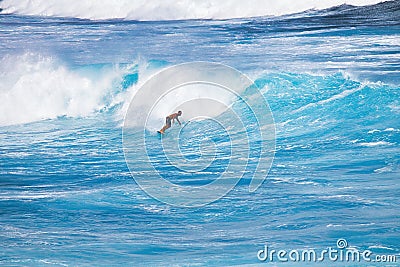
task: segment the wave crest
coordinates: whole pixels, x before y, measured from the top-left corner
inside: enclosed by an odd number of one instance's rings
[[[2,13],[12,13],[26,15],[58,17],[70,17],[95,20],[114,19],[139,20],[143,21],[166,20],[203,19],[225,19],[264,16],[275,16],[296,13],[311,9],[323,9],[343,4],[358,5],[369,5],[381,2],[380,0],[307,0],[295,2],[291,0],[282,0],[278,1],[268,0],[251,0],[247,1],[235,0],[228,1],[210,0],[184,0],[180,1],[170,0],[151,0],[153,1],[141,0],[132,1],[126,0],[111,0],[107,1],[87,0],[82,0],[71,4],[71,0],[4,0],[0,2],[0,11],[2,8]]]
[[[2,104],[0,106],[0,125],[8,125],[31,122],[46,119],[50,119],[62,116],[78,117],[85,116],[105,108],[110,101],[105,99],[110,96],[110,91],[115,80],[121,79],[121,70],[110,68],[105,68],[95,71],[91,70],[77,71],[70,69],[53,57],[40,55],[31,53],[14,56],[6,56],[0,60],[0,99]]]

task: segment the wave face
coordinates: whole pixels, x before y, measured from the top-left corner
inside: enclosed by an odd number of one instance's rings
[[[346,238],[349,247],[372,251],[374,255],[400,255],[400,241],[398,237],[400,206],[400,49],[399,0],[358,7],[344,5],[289,15],[222,20],[134,21],[129,19],[217,18],[264,14],[259,3],[257,12],[251,9],[219,9],[221,13],[212,13],[211,3],[221,8],[233,3],[207,1],[190,6],[201,13],[188,13],[187,7],[175,8],[186,1],[167,2],[173,9],[158,1],[134,1],[104,2],[75,1],[73,6],[65,1],[3,1],[1,5],[0,21],[0,265],[11,266],[61,265],[66,266],[165,266],[209,266],[258,265],[257,253],[267,242],[273,250],[336,248],[338,238]],[[132,98],[150,77],[170,66],[191,61],[209,61],[232,66],[251,78],[258,88],[242,92],[243,96],[253,100],[251,109],[239,101],[232,104],[230,95],[222,99],[235,113],[224,112],[199,102],[182,107],[184,127],[172,126],[161,139],[154,130],[162,126],[171,106],[176,109],[184,98],[201,98],[211,94],[202,89],[169,95],[167,104],[162,103],[155,112],[154,126],[134,132],[128,142],[136,175],[143,175],[153,186],[155,169],[166,175],[169,181],[182,186],[203,186],[211,183],[227,170],[232,175],[244,175],[231,191],[221,199],[200,208],[179,208],[164,204],[147,195],[132,178],[124,153],[124,118]],[[266,113],[263,99],[267,100],[273,116],[276,132],[274,158],[269,174],[262,185],[253,193],[249,192],[253,172],[257,170],[257,160],[264,157],[259,129],[270,129],[271,124],[257,119],[251,113]],[[196,109],[212,111],[212,119],[186,120],[185,115]],[[312,8],[311,1],[299,1],[295,6],[281,6],[282,14]],[[146,134],[146,154],[137,149],[139,134]],[[140,106],[132,112],[133,122],[142,117]],[[151,157],[154,168],[143,163],[147,154]],[[279,9],[272,10],[282,0],[271,3],[271,15]],[[160,88],[156,87],[147,94],[161,94]],[[356,266],[370,266],[371,262],[356,262]],[[123,18],[128,20],[96,20],[101,18]],[[179,161],[179,168],[170,164]]]
[[[85,0],[77,2],[72,5],[70,1],[64,0],[4,0],[0,2],[0,8],[3,9],[3,13],[8,13],[38,16],[63,17],[68,17],[97,20],[112,19],[121,19],[147,21],[164,20],[207,19],[223,19],[240,18],[260,16],[275,16],[296,13],[311,9],[322,9],[343,4],[356,5],[369,5],[381,2],[380,0],[327,0],[323,1],[313,0],[295,1],[288,0],[274,1],[270,0],[266,1],[255,0],[245,1],[234,0],[228,1],[207,0],[205,1],[189,1],[191,0],[179,1],[169,0],[165,1],[161,0],[151,1],[142,0],[132,1],[121,1],[111,0],[107,1]]]

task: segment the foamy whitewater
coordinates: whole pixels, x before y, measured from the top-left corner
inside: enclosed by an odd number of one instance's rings
[[[397,255],[397,263],[375,263],[371,265],[397,266],[400,259],[400,182],[400,3],[396,1],[355,0],[301,1],[90,1],[1,0],[0,8],[0,264],[6,266],[108,266],[121,265],[144,266],[225,266],[258,264],[257,252],[267,244],[273,249],[337,248],[337,240],[344,237],[350,247],[372,251],[373,255]],[[134,181],[125,160],[122,142],[122,125],[132,97],[154,75],[169,66],[192,61],[210,61],[234,67],[253,80],[270,106],[276,129],[275,158],[265,182],[252,194],[248,190],[251,177],[246,172],[234,189],[221,199],[201,208],[179,208],[165,204],[147,195]],[[233,159],[232,172],[243,173],[243,159],[235,156],[244,148],[241,142],[228,149],[229,138],[221,127],[206,119],[189,123],[186,118],[199,106],[186,107],[182,117],[185,127],[182,131],[175,124],[163,138],[168,142],[179,140],[182,145],[180,153],[187,157],[201,157],[213,143],[217,153],[214,163],[204,170],[207,178],[196,173],[185,174],[159,156],[159,137],[152,132],[161,127],[170,107],[185,99],[222,95],[198,87],[183,94],[169,96],[167,105],[161,103],[154,112],[150,126],[146,130],[149,152],[155,160],[155,167],[166,173],[172,182],[183,185],[205,185],[225,170],[228,159]],[[210,111],[228,130],[236,121],[227,112],[209,106]],[[276,260],[271,265],[310,266],[309,262],[282,263]],[[137,163],[137,174],[152,177],[152,172]],[[351,266],[371,266],[367,261],[347,263]],[[341,263],[328,261],[319,264],[335,266]],[[260,112],[261,105],[256,100],[253,109]],[[232,98],[221,96],[228,105]],[[257,124],[249,119],[248,128]],[[150,99],[142,105],[152,105]]]
[[[97,20],[110,19],[120,19],[150,21],[159,20],[211,19],[224,19],[291,14],[298,12],[302,12],[311,9],[322,9],[343,4],[360,5],[375,4],[381,2],[380,0],[326,0],[322,1],[314,0],[295,1],[289,0],[271,1],[247,0],[249,1],[232,0],[228,1],[208,0],[185,0],[181,1],[169,0],[155,0],[151,1],[143,0],[134,0],[136,1],[122,0],[99,1],[93,0],[82,0],[71,5],[71,1],[63,0],[2,0],[1,7],[4,13],[13,13],[26,15],[30,15],[68,17]]]

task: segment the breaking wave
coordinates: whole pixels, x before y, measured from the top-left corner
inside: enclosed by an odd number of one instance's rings
[[[382,1],[379,0],[327,0],[323,1],[315,0],[293,1],[292,0],[268,1],[255,0],[243,1],[238,0],[224,1],[211,0],[199,1],[185,0],[181,1],[167,0],[155,0],[151,1],[141,0],[132,1],[124,0],[111,0],[107,1],[83,0],[71,4],[70,0],[4,0],[0,2],[0,9],[2,9],[2,13],[40,16],[59,17],[69,17],[94,20],[115,19],[137,20],[144,21],[167,20],[202,19],[223,19],[240,18],[260,16],[276,16],[301,12],[312,9],[323,9],[344,4],[360,6],[376,4]]]

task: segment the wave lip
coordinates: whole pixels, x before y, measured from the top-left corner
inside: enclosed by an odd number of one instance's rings
[[[345,4],[362,6],[376,4],[381,0],[328,0],[324,1],[314,0],[309,0],[299,1],[294,4],[292,0],[269,1],[255,0],[244,1],[236,0],[227,1],[209,0],[184,0],[180,1],[168,0],[156,0],[150,1],[142,0],[132,1],[124,0],[120,1],[116,0],[103,1],[89,0],[83,0],[76,2],[72,5],[70,1],[64,0],[4,0],[0,2],[0,12],[8,14],[13,14],[54,17],[67,17],[96,20],[120,19],[146,21],[169,20],[204,19],[226,19],[265,16],[277,16],[297,13],[312,9],[324,9]]]

